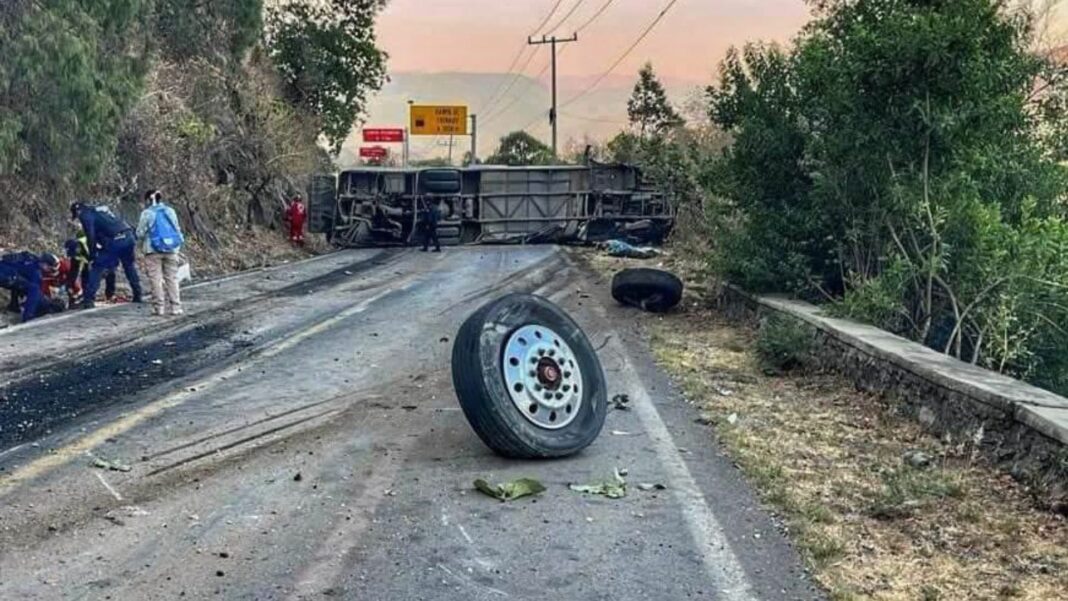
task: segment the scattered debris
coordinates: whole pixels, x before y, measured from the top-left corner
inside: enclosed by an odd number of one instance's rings
[[[738,416],[737,413],[731,413],[726,419],[727,423],[731,425],[735,425],[738,420]]]
[[[644,491],[650,491],[655,490],[659,491],[666,490],[667,487],[665,485],[658,483],[654,484],[650,483],[639,483],[637,486],[639,490]]]
[[[486,480],[478,479],[474,481],[474,485],[475,489],[484,494],[497,499],[503,502],[517,499],[526,496],[535,495],[545,491],[545,487],[540,481],[530,478],[520,478],[508,482],[500,483],[495,486],[491,486]]]
[[[630,432],[619,430],[612,430],[610,435],[617,436],[633,436],[634,434]]]
[[[114,471],[127,472],[131,471],[131,467],[116,460],[111,461],[95,457],[94,457],[91,465],[96,468]]]
[[[612,480],[596,483],[592,483],[584,485],[569,484],[569,488],[573,491],[586,494],[603,495],[609,498],[616,499],[626,497],[626,482],[618,469],[614,473]]]
[[[403,405],[400,407],[404,410],[409,411],[413,411],[419,408],[417,407],[419,406],[411,405]]]
[[[302,481],[303,478],[301,472],[297,472],[293,478],[293,481],[298,482]]]
[[[934,457],[926,452],[919,450],[908,450],[903,456],[903,462],[911,467],[919,469],[928,467],[932,464]]]
[[[643,259],[653,258],[659,255],[660,251],[651,247],[638,247],[618,239],[612,239],[601,243],[601,247],[609,256],[619,257]]]
[[[625,394],[617,394],[612,397],[613,409],[617,410],[628,411],[630,410],[630,405],[629,407],[630,400],[629,396]]]
[[[152,365],[156,365],[158,366],[163,365],[163,361],[159,359],[154,359],[156,360],[152,360],[151,363]]]
[[[703,416],[698,418],[693,421],[696,423],[703,426],[713,426],[717,423],[714,419],[707,417]]]
[[[447,343],[451,340],[450,339],[448,336],[444,336],[439,339],[440,344],[441,343]]]

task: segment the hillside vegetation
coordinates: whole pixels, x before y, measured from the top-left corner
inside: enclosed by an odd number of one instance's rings
[[[274,224],[282,199],[304,188],[302,177],[318,169],[331,169],[330,150],[336,150],[364,111],[367,94],[381,86],[385,76],[384,55],[375,46],[373,21],[384,0],[276,1],[265,8],[263,0],[5,0],[0,7],[0,247],[53,248],[66,232],[66,207],[73,198],[113,202],[131,214],[146,187],[161,188],[177,209],[193,238],[192,248],[208,254],[223,251],[250,228]]]
[[[1068,174],[1065,166],[1068,125],[1068,71],[1057,53],[1039,49],[1035,14],[998,0],[823,0],[810,2],[816,18],[786,47],[755,43],[732,51],[722,64],[719,82],[708,88],[704,104],[707,120],[682,126],[649,75],[642,75],[632,100],[631,127],[605,149],[610,157],[642,160],[661,184],[685,200],[681,210],[700,217],[703,228],[691,237],[702,243],[713,272],[754,292],[786,292],[826,304],[840,314],[872,323],[955,357],[1024,379],[1064,394],[1068,393]],[[688,229],[699,220],[679,220]]]

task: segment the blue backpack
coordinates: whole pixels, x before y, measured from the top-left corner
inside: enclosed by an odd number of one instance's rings
[[[182,246],[184,239],[179,228],[172,220],[166,206],[161,204],[152,207],[155,214],[155,218],[149,232],[149,239],[152,247],[156,252],[165,253],[175,252]]]

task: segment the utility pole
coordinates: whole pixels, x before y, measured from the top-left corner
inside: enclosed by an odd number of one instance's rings
[[[552,94],[552,106],[550,110],[549,117],[552,128],[552,148],[553,156],[557,157],[557,134],[558,130],[557,99],[557,74],[556,45],[559,43],[578,42],[577,33],[568,38],[558,38],[555,36],[547,36],[543,35],[540,41],[535,41],[532,37],[528,37],[528,45],[538,45],[549,44],[551,48]]]
[[[471,160],[470,164],[474,165],[478,163],[477,156],[477,115],[474,114],[470,115],[471,123]]]

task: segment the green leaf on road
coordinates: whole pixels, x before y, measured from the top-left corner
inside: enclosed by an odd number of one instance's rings
[[[572,491],[588,494],[604,495],[609,498],[616,499],[626,497],[626,482],[618,469],[614,473],[613,479],[607,481],[596,483],[592,483],[584,485],[570,484],[569,487]]]
[[[545,486],[539,481],[531,478],[520,478],[512,481],[502,483],[492,486],[485,480],[479,479],[474,481],[475,488],[482,493],[505,502],[527,496],[538,494],[546,490]]]

